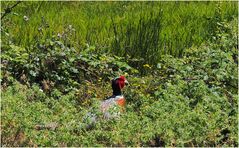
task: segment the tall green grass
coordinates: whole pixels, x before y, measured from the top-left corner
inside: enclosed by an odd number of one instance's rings
[[[176,56],[182,56],[185,48],[195,45],[199,45],[205,41],[210,40],[216,30],[218,21],[224,20],[229,21],[238,16],[238,6],[236,2],[109,2],[44,2],[23,2],[15,8],[13,13],[4,18],[2,25],[8,29],[9,34],[12,34],[12,42],[23,47],[27,47],[34,43],[39,33],[38,30],[44,19],[48,27],[43,30],[41,39],[48,38],[59,33],[63,33],[66,27],[70,25],[76,30],[68,38],[70,45],[76,47],[80,50],[84,49],[86,44],[96,46],[96,50],[105,50],[121,56],[144,59],[144,63],[148,63],[153,64],[157,63],[161,56],[165,54],[170,54]],[[3,9],[15,2],[2,2],[1,8]],[[24,21],[23,16],[29,16],[29,21]]]

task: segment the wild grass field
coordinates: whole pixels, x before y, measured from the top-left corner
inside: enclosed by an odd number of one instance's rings
[[[1,1],[1,142],[1,146],[55,146],[59,147],[66,146],[117,146],[121,147],[134,146],[211,147],[238,146],[238,2],[186,2],[160,1],[148,2],[124,1],[120,2],[106,1],[97,2],[69,1],[31,1],[27,2]],[[84,119],[85,115],[99,106],[99,102],[112,94],[111,85],[111,80],[119,75],[124,75],[130,84],[122,90],[127,102],[124,111],[118,118],[107,120],[99,118],[92,128],[87,128]]]

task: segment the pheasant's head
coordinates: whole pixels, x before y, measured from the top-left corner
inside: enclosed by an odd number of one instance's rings
[[[124,76],[119,76],[121,77],[118,77],[112,80],[112,83],[113,95],[121,95],[121,90],[125,87],[123,86],[128,85],[128,82]]]

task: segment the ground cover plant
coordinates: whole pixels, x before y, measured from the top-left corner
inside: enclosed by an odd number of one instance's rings
[[[133,146],[186,146],[190,147],[199,146],[238,147],[238,141],[238,15],[236,3],[232,2],[20,2],[10,13],[5,15],[1,21],[1,138],[1,146]],[[87,128],[88,123],[84,121],[85,114],[99,105],[99,101],[111,95],[111,79],[120,75],[125,75],[130,84],[123,91],[127,101],[125,112],[118,118],[110,120],[99,119],[93,127]],[[1,9],[6,13],[8,7],[13,6],[17,2],[2,2]],[[59,17],[54,13],[60,9]]]

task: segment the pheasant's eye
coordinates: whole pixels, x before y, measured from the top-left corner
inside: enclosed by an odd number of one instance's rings
[[[127,80],[124,81],[126,86],[127,85],[129,84]]]

